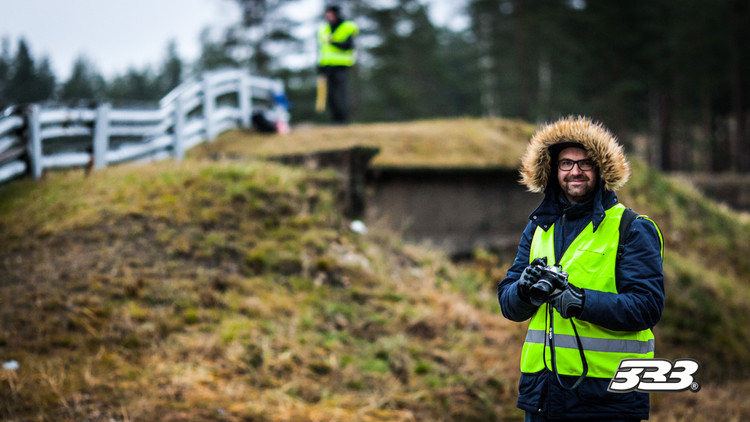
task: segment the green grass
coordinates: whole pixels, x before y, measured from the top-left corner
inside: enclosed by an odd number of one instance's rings
[[[39,183],[24,181],[2,190],[0,220],[1,322],[0,357],[19,361],[20,371],[0,373],[0,414],[3,419],[101,419],[298,420],[343,418],[350,420],[440,419],[444,408],[424,405],[425,401],[441,402],[446,393],[429,391],[450,384],[439,380],[466,363],[463,357],[449,355],[450,349],[465,341],[464,349],[486,349],[479,338],[458,335],[449,343],[421,333],[447,324],[452,309],[430,268],[415,270],[417,263],[444,261],[435,267],[452,265],[439,253],[394,244],[392,234],[372,234],[365,238],[350,231],[337,206],[340,181],[335,173],[295,169],[261,161],[225,162],[188,161],[143,167],[125,166],[104,170],[87,179],[75,171],[51,174]],[[453,411],[458,417],[473,412],[471,400]],[[490,314],[481,314],[493,326],[509,325]],[[439,319],[432,321],[436,307],[443,308]],[[418,322],[424,330],[408,332]]]
[[[192,156],[201,158],[218,157],[274,156],[284,154],[296,154],[324,150],[346,149],[355,146],[377,147],[381,152],[372,161],[372,166],[395,167],[517,167],[525,146],[521,139],[529,139],[535,127],[525,122],[500,119],[474,119],[466,118],[455,120],[430,120],[402,123],[387,123],[333,127],[299,128],[284,137],[267,137],[247,134],[240,131],[225,132],[216,143],[203,144],[191,151]]]
[[[502,159],[513,165],[520,156],[528,126],[516,122],[465,120],[311,129],[295,138],[270,138],[251,148],[238,131],[195,152],[185,162],[108,168],[85,179],[80,171],[50,173],[43,181],[17,181],[0,191],[0,359],[19,361],[19,371],[0,371],[0,420],[351,420],[364,421],[451,420],[523,420],[515,406],[518,360],[526,326],[503,320],[496,305],[495,284],[507,265],[485,251],[477,251],[473,260],[459,267],[439,251],[409,244],[390,233],[372,229],[366,237],[351,232],[339,209],[341,179],[333,172],[292,168],[257,160],[253,147],[272,155],[275,140],[281,153],[307,139],[306,149],[333,133],[342,134],[338,142],[370,142],[381,146],[385,155],[379,165],[400,165],[395,158],[407,150],[424,157],[419,165],[501,165],[490,153],[507,141],[515,144]],[[700,359],[702,392],[654,396],[654,420],[744,420],[750,411],[744,400],[750,385],[737,379],[750,367],[745,324],[748,311],[748,225],[739,216],[707,200],[693,190],[636,162],[633,181],[622,194],[623,202],[657,220],[666,238],[667,308],[657,330],[659,356]],[[449,147],[468,142],[447,164],[426,153],[441,141],[436,131],[450,138]],[[241,159],[209,161],[207,153],[223,156],[223,150],[247,155]]]
[[[666,357],[674,358],[690,356],[705,363],[701,373],[716,378],[741,378],[750,374],[750,340],[747,335],[747,318],[750,299],[750,263],[746,258],[750,252],[750,224],[740,215],[720,206],[680,180],[669,178],[646,167],[635,160],[633,178],[621,196],[623,202],[643,214],[647,214],[659,224],[665,241],[665,258],[664,265],[667,300],[663,319],[655,329],[660,344],[667,344]]]

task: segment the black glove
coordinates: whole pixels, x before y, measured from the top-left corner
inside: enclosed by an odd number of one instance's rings
[[[550,302],[566,288],[568,275],[560,266],[547,266],[545,259],[545,264],[542,268],[542,273],[538,280],[534,285],[530,287],[528,294],[530,303],[536,306],[540,306],[545,303]]]
[[[579,317],[583,309],[585,301],[585,295],[584,290],[572,284],[568,283],[565,289],[549,301],[555,309],[560,313],[563,318]]]
[[[529,299],[529,288],[538,281],[544,271],[544,267],[546,264],[546,258],[536,258],[524,269],[518,281],[518,285],[519,295],[524,299],[528,301]]]

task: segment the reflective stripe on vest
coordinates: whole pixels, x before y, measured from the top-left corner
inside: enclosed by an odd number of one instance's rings
[[[344,50],[332,45],[330,41],[337,42],[345,42],[349,37],[357,34],[359,30],[356,24],[351,21],[343,21],[331,35],[331,29],[329,24],[325,24],[321,26],[318,32],[319,56],[318,64],[322,66],[352,66],[355,62],[355,54],[354,49]]]
[[[563,319],[557,311],[553,309],[556,361],[559,374],[575,376],[580,375],[583,369],[572,323],[574,323],[581,339],[589,369],[587,376],[611,379],[623,358],[652,358],[654,354],[654,336],[650,329],[636,332],[610,330],[595,324],[573,318],[569,320]],[[615,266],[619,236],[619,223],[625,208],[622,204],[617,204],[605,212],[605,217],[594,234],[593,224],[589,223],[570,245],[560,260],[555,260],[554,243],[555,224],[545,231],[537,227],[532,240],[530,250],[530,261],[538,257],[547,257],[548,264],[557,263],[569,274],[570,281],[578,287],[616,294]],[[543,304],[531,319],[521,358],[521,372],[532,373],[552,368],[549,335],[548,304]]]
[[[616,353],[628,353],[645,354],[654,352],[655,346],[654,338],[646,341],[618,339],[585,337],[581,336],[580,339],[585,351],[605,352]],[[568,348],[577,350],[578,346],[576,341],[575,336],[567,335],[555,334],[555,343],[556,347]],[[544,344],[549,333],[539,330],[528,330],[525,342],[530,343]]]

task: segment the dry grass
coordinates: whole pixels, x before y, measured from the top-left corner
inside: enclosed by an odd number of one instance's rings
[[[373,159],[372,166],[421,167],[517,167],[525,145],[518,139],[528,139],[535,128],[527,123],[498,119],[461,119],[457,120],[439,120],[404,123],[386,123],[337,127],[299,127],[286,136],[265,136],[232,131],[226,133],[215,143],[202,145],[190,153],[199,158],[217,154],[232,156],[267,156],[302,153],[311,151],[341,149],[357,146],[367,146],[378,147],[382,151]]]
[[[372,233],[365,238],[349,231],[337,208],[337,175],[307,172],[261,162],[233,163],[189,163],[107,169],[86,180],[77,172],[53,174],[40,183],[23,182],[3,193],[1,262],[0,356],[20,362],[19,371],[2,371],[0,381],[0,415],[7,420],[111,420],[485,420],[505,415],[518,419],[519,412],[511,406],[516,361],[497,359],[497,347],[520,348],[522,328],[505,322],[490,311],[476,308],[451,282],[465,274],[436,251],[402,244],[389,233]],[[491,281],[479,290],[483,301],[493,301]]]
[[[4,420],[174,421],[191,420],[242,421],[449,421],[523,420],[515,404],[519,354],[526,327],[503,320],[496,305],[495,284],[507,264],[480,250],[473,262],[457,267],[436,249],[408,244],[392,233],[372,231],[366,237],[352,233],[339,211],[339,180],[337,174],[296,169],[256,160],[208,161],[201,157],[286,153],[302,146],[331,149],[354,138],[383,148],[377,165],[407,165],[409,153],[419,165],[513,165],[520,156],[518,145],[498,159],[504,141],[523,145],[527,128],[504,140],[502,126],[522,127],[513,122],[461,120],[302,130],[288,137],[246,138],[239,132],[226,133],[223,140],[195,151],[186,162],[108,168],[85,180],[79,171],[53,173],[41,182],[21,181],[0,191],[0,359],[19,361],[19,371],[0,371],[0,417]],[[687,188],[637,166],[632,186],[622,194],[627,204],[658,219],[667,238],[668,305],[657,332],[660,356],[698,358],[703,364],[700,393],[654,394],[652,421],[746,420],[750,418],[749,385],[735,376],[746,372],[747,264],[735,262],[747,254],[748,226]]]

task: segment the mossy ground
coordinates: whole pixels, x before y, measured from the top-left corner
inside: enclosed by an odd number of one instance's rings
[[[51,173],[42,181],[19,181],[0,189],[0,360],[20,362],[18,371],[0,370],[0,418],[7,420],[167,420],[278,421],[523,420],[515,404],[518,362],[526,326],[503,320],[496,305],[495,286],[508,264],[481,250],[472,261],[458,265],[430,246],[407,244],[392,233],[372,230],[365,236],[352,232],[340,211],[340,181],[337,174],[282,166],[258,160],[246,145],[256,143],[271,152],[275,143],[285,151],[292,138],[246,136],[232,131],[221,141],[199,148],[185,162],[107,168],[85,179],[80,171]],[[700,393],[653,394],[652,421],[744,420],[750,418],[745,377],[750,367],[747,333],[750,228],[742,216],[716,205],[685,185],[634,162],[634,179],[620,195],[624,203],[658,221],[666,240],[667,305],[657,331],[657,356],[670,358],[691,357],[702,362]],[[432,138],[434,126],[465,128],[466,133],[496,133],[499,121],[458,121],[311,129],[305,148],[315,148],[316,131],[336,131],[387,146],[404,133],[422,133],[422,139]],[[496,158],[474,161],[498,146],[479,142],[474,153],[458,153],[453,165],[500,165]],[[517,162],[527,133],[519,130],[507,155],[508,165]],[[333,149],[334,144],[319,144],[320,149]]]
[[[489,311],[475,309],[451,283],[461,272],[438,252],[405,244],[388,233],[359,235],[351,231],[338,211],[338,176],[255,161],[240,163],[187,162],[107,169],[86,180],[76,171],[52,174],[41,182],[21,181],[3,191],[2,224],[2,294],[0,350],[3,359],[19,361],[20,370],[0,372],[0,413],[5,419],[82,420],[478,420],[519,413],[508,404],[515,381],[511,362],[492,359],[495,347],[510,343],[520,348],[520,327],[513,327]],[[493,296],[483,293],[488,304]]]

